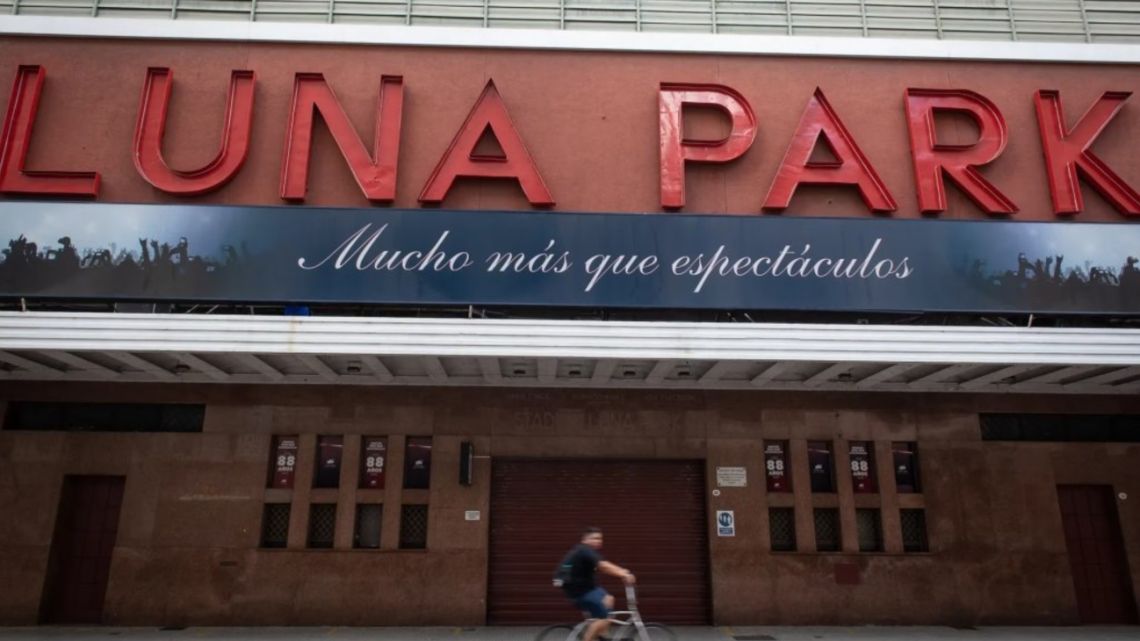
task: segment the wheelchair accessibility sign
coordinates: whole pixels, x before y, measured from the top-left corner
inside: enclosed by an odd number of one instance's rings
[[[735,537],[735,523],[734,512],[730,510],[720,510],[716,511],[717,530],[718,537]]]

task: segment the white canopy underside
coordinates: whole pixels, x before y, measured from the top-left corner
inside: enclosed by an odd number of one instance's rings
[[[296,317],[30,312],[0,312],[0,380],[21,380],[195,383],[734,389],[924,392],[1127,394],[1140,392],[1140,330],[1121,329],[645,322],[352,317]]]

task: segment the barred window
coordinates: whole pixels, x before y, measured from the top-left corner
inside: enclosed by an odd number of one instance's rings
[[[901,509],[900,517],[904,551],[909,552],[924,552],[928,551],[927,531],[924,511],[920,509]]]
[[[794,512],[793,508],[769,508],[769,520],[771,547],[772,551],[795,551],[796,547]]]
[[[838,510],[834,508],[816,508],[814,512],[814,522],[817,551],[839,551],[841,547],[840,523]]]
[[[400,549],[426,549],[428,524],[428,505],[402,505],[400,529]]]
[[[882,537],[880,511],[876,509],[856,509],[856,518],[859,548],[863,552],[876,552],[882,550]]]
[[[354,537],[354,548],[376,549],[380,547],[380,540],[382,517],[382,504],[359,504],[357,507]]]
[[[336,504],[313,504],[310,509],[310,514],[308,536],[308,548],[332,548],[335,534]]]
[[[287,503],[269,503],[264,506],[262,526],[261,546],[265,548],[286,548],[291,505]]]

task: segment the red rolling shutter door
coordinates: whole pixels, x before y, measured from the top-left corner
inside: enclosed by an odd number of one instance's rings
[[[582,528],[593,525],[603,528],[605,540],[602,556],[632,570],[638,577],[638,594],[644,619],[675,624],[708,624],[709,616],[708,552],[704,494],[704,464],[698,461],[511,460],[494,462],[491,504],[491,530],[488,605],[489,624],[543,624],[578,620],[582,616],[550,582],[562,555],[578,542]],[[624,608],[624,594],[619,582],[607,577],[601,584],[618,598],[618,609]]]

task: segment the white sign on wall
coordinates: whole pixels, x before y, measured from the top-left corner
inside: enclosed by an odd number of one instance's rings
[[[730,510],[716,510],[717,532],[718,537],[735,537],[735,523],[734,512]]]
[[[465,512],[465,521],[479,521],[481,518],[481,512],[477,510],[469,510]]]
[[[742,467],[716,467],[717,487],[747,487],[747,481],[746,468]]]

